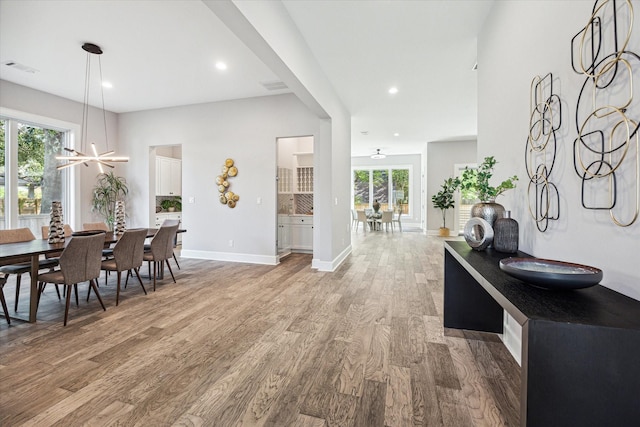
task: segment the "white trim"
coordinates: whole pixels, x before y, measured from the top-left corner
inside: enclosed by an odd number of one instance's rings
[[[250,254],[234,253],[210,251],[189,250],[181,249],[181,258],[187,258],[202,259],[220,261],[256,264],[273,265],[278,265],[278,256],[271,256]]]
[[[352,251],[352,246],[348,245],[334,260],[330,262],[326,261],[322,261],[318,259],[312,259],[312,263],[311,268],[316,269],[319,271],[334,272],[344,261],[347,257]]]

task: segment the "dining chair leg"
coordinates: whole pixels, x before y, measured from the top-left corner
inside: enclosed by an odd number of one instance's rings
[[[4,314],[5,317],[8,324],[10,324],[10,319],[6,302],[3,290],[0,286],[0,302],[2,306]]]
[[[19,294],[20,290],[21,282],[21,274],[18,274],[16,278],[16,285],[15,298],[14,311],[17,311],[18,309]]]
[[[175,253],[174,251],[173,256],[173,257],[175,261],[178,268],[179,269],[181,269]]]
[[[174,282],[174,283],[178,283],[176,281],[173,273],[169,262],[167,258],[166,263],[166,264],[169,270],[171,275]]]
[[[156,290],[156,277],[157,271],[158,265],[157,267],[158,262],[154,261],[153,264],[153,285],[154,293]]]
[[[143,290],[145,294],[146,296],[147,294],[147,292],[144,286],[139,273],[139,268],[135,268],[134,271]]]
[[[71,297],[71,290],[67,288],[66,297],[65,312],[64,316],[64,320],[63,325],[66,326],[67,324],[68,315]],[[67,287],[66,284],[65,287]]]
[[[59,300],[61,299],[61,294],[60,296],[59,288],[57,284],[54,284],[54,285],[56,292],[57,295]]]
[[[79,306],[78,293],[78,289],[77,284],[74,284],[74,290],[76,302],[76,305]]]
[[[121,272],[119,271],[116,272],[117,276],[117,280],[116,299],[116,306],[120,305],[119,304],[119,297],[121,285]]]
[[[97,284],[97,280],[90,280],[89,285],[90,283],[90,287],[93,287],[93,289],[103,309],[103,311],[106,311],[106,308],[101,297],[99,293]]]

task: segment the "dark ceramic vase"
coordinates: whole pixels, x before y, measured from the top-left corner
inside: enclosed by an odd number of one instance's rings
[[[493,246],[496,251],[507,253],[515,253],[518,251],[519,231],[519,226],[517,221],[510,216],[510,211],[505,211],[504,217],[496,219],[493,227],[494,229],[494,233]]]

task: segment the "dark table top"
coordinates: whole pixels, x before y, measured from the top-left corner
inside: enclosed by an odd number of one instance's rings
[[[484,251],[475,251],[464,241],[445,241],[445,250],[450,252],[476,279],[508,313],[522,325],[527,319],[542,320],[627,329],[640,330],[640,302],[634,299],[600,285],[583,289],[558,291],[542,289],[526,283],[509,275],[500,269],[499,261],[510,256],[519,257],[532,257],[522,251],[515,254],[500,253],[490,248]]]
[[[65,242],[59,243],[49,243],[47,239],[39,239],[23,242],[0,244],[0,259],[8,259],[12,258],[36,255],[40,255],[57,252],[63,249],[73,237],[65,238]],[[105,235],[105,243],[116,243],[120,236],[110,232],[106,232]],[[147,237],[153,237],[158,229],[154,228],[148,228]],[[179,229],[178,232],[187,232],[183,229]]]

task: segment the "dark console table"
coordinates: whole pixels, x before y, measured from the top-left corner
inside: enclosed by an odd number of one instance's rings
[[[521,252],[511,255],[497,252],[490,249],[480,252],[472,250],[465,241],[445,241],[444,327],[500,333],[503,333],[503,308],[522,326],[521,425],[530,427],[569,426],[640,426],[640,302],[600,285],[585,289],[570,291],[552,291],[536,288],[506,274],[499,267],[500,259],[510,256],[527,257],[531,255]]]

